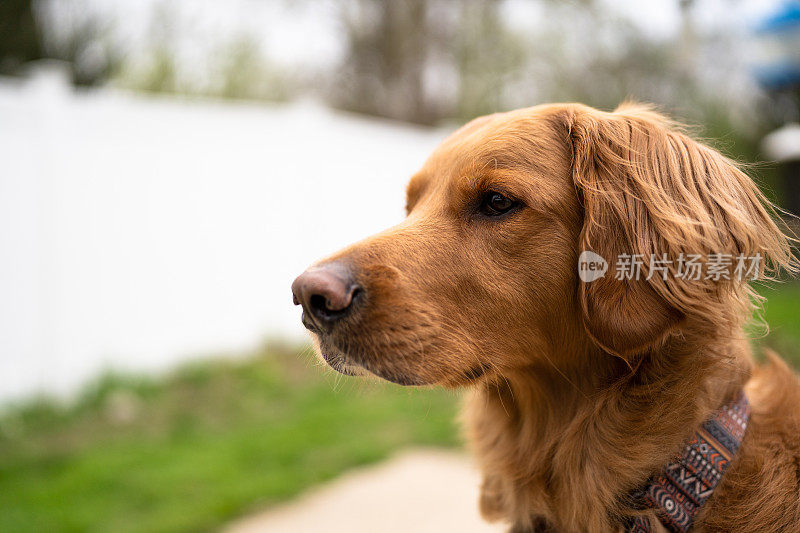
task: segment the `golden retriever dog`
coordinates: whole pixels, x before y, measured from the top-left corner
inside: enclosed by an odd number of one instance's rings
[[[743,326],[760,300],[748,282],[797,270],[790,239],[777,226],[774,208],[735,163],[693,139],[665,117],[644,106],[625,104],[610,114],[577,103],[534,107],[475,119],[443,141],[407,186],[407,217],[399,225],[353,245],[313,265],[292,284],[293,294],[321,357],[342,374],[376,376],[401,385],[438,385],[470,389],[463,414],[467,437],[483,475],[479,507],[485,519],[506,521],[513,532],[543,531],[590,532],[629,531],[800,531],[800,381],[782,360],[769,353],[765,365],[755,365]],[[716,474],[720,481],[682,530],[661,509],[643,504],[640,498],[711,419],[723,412],[747,427]],[[686,257],[702,257],[702,276],[685,276]],[[642,258],[641,275],[632,276],[621,259]],[[714,274],[711,263],[714,258],[730,261],[730,272]],[[752,260],[746,277],[734,275],[734,267],[746,257]],[[578,262],[588,250],[594,262]]]

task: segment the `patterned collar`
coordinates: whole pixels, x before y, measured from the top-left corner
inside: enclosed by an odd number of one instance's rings
[[[686,533],[691,527],[697,513],[713,492],[740,446],[749,421],[750,409],[749,403],[744,393],[740,392],[734,400],[720,409],[700,427],[685,447],[680,457],[666,466],[662,472],[650,479],[646,487],[633,495],[643,508],[656,510],[662,524],[669,531],[675,533]],[[645,517],[637,517],[627,529],[628,533],[649,533],[653,530]]]

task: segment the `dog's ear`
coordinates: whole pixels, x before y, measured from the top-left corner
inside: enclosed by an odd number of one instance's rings
[[[568,131],[572,152],[571,173],[585,213],[578,251],[593,251],[608,261],[607,275],[593,281],[580,281],[579,293],[585,329],[600,347],[627,360],[661,343],[688,318],[694,325],[706,323],[718,332],[720,323],[729,322],[731,327],[739,326],[754,294],[746,281],[739,281],[734,274],[737,258],[760,258],[758,273],[762,278],[783,267],[792,271],[794,266],[789,241],[772,220],[773,208],[748,176],[720,153],[691,139],[672,122],[647,107],[625,104],[611,114],[584,107],[572,108],[568,114]],[[712,253],[731,261],[729,279],[707,279],[705,268],[699,280],[688,279],[679,272],[684,265],[678,260],[700,255],[705,264]],[[642,265],[637,280],[636,271]]]

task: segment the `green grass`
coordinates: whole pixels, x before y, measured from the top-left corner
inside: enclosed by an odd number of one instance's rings
[[[273,346],[244,361],[213,360],[195,363],[159,379],[109,375],[97,382],[68,407],[45,399],[9,409],[0,418],[0,531],[62,531],[169,532],[210,530],[244,513],[285,500],[352,467],[381,460],[395,450],[408,445],[458,446],[458,432],[454,424],[458,398],[454,393],[433,389],[408,389],[387,384],[341,377],[315,365],[312,354]],[[800,368],[800,283],[788,283],[761,290],[768,299],[763,315],[772,328],[769,336],[754,342],[772,346]]]
[[[65,409],[47,400],[15,408],[0,419],[0,531],[137,531],[156,532],[209,530],[245,512],[289,498],[308,487],[331,478],[349,468],[378,461],[400,447],[411,445],[457,446],[458,442],[453,420],[458,400],[453,393],[439,390],[416,390],[337,377],[327,370],[314,367],[310,354],[283,349],[266,349],[255,358],[242,362],[211,361],[190,365],[161,380],[108,376],[94,386],[74,405]]]
[[[764,344],[773,348],[784,358],[793,364],[796,368],[800,368],[800,282],[788,282],[782,284],[772,285],[762,288],[759,292],[768,299],[764,306],[763,316],[769,327],[769,335],[760,341]]]

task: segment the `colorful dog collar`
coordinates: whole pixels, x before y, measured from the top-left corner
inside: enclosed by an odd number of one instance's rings
[[[697,513],[716,488],[739,447],[746,431],[750,414],[750,405],[744,393],[740,393],[734,400],[720,409],[700,427],[693,437],[686,445],[681,456],[666,466],[662,472],[651,479],[646,487],[634,495],[643,509],[655,509],[662,524],[672,533],[686,533],[691,527]],[[645,517],[637,517],[628,529],[629,533],[649,533],[653,530]]]

